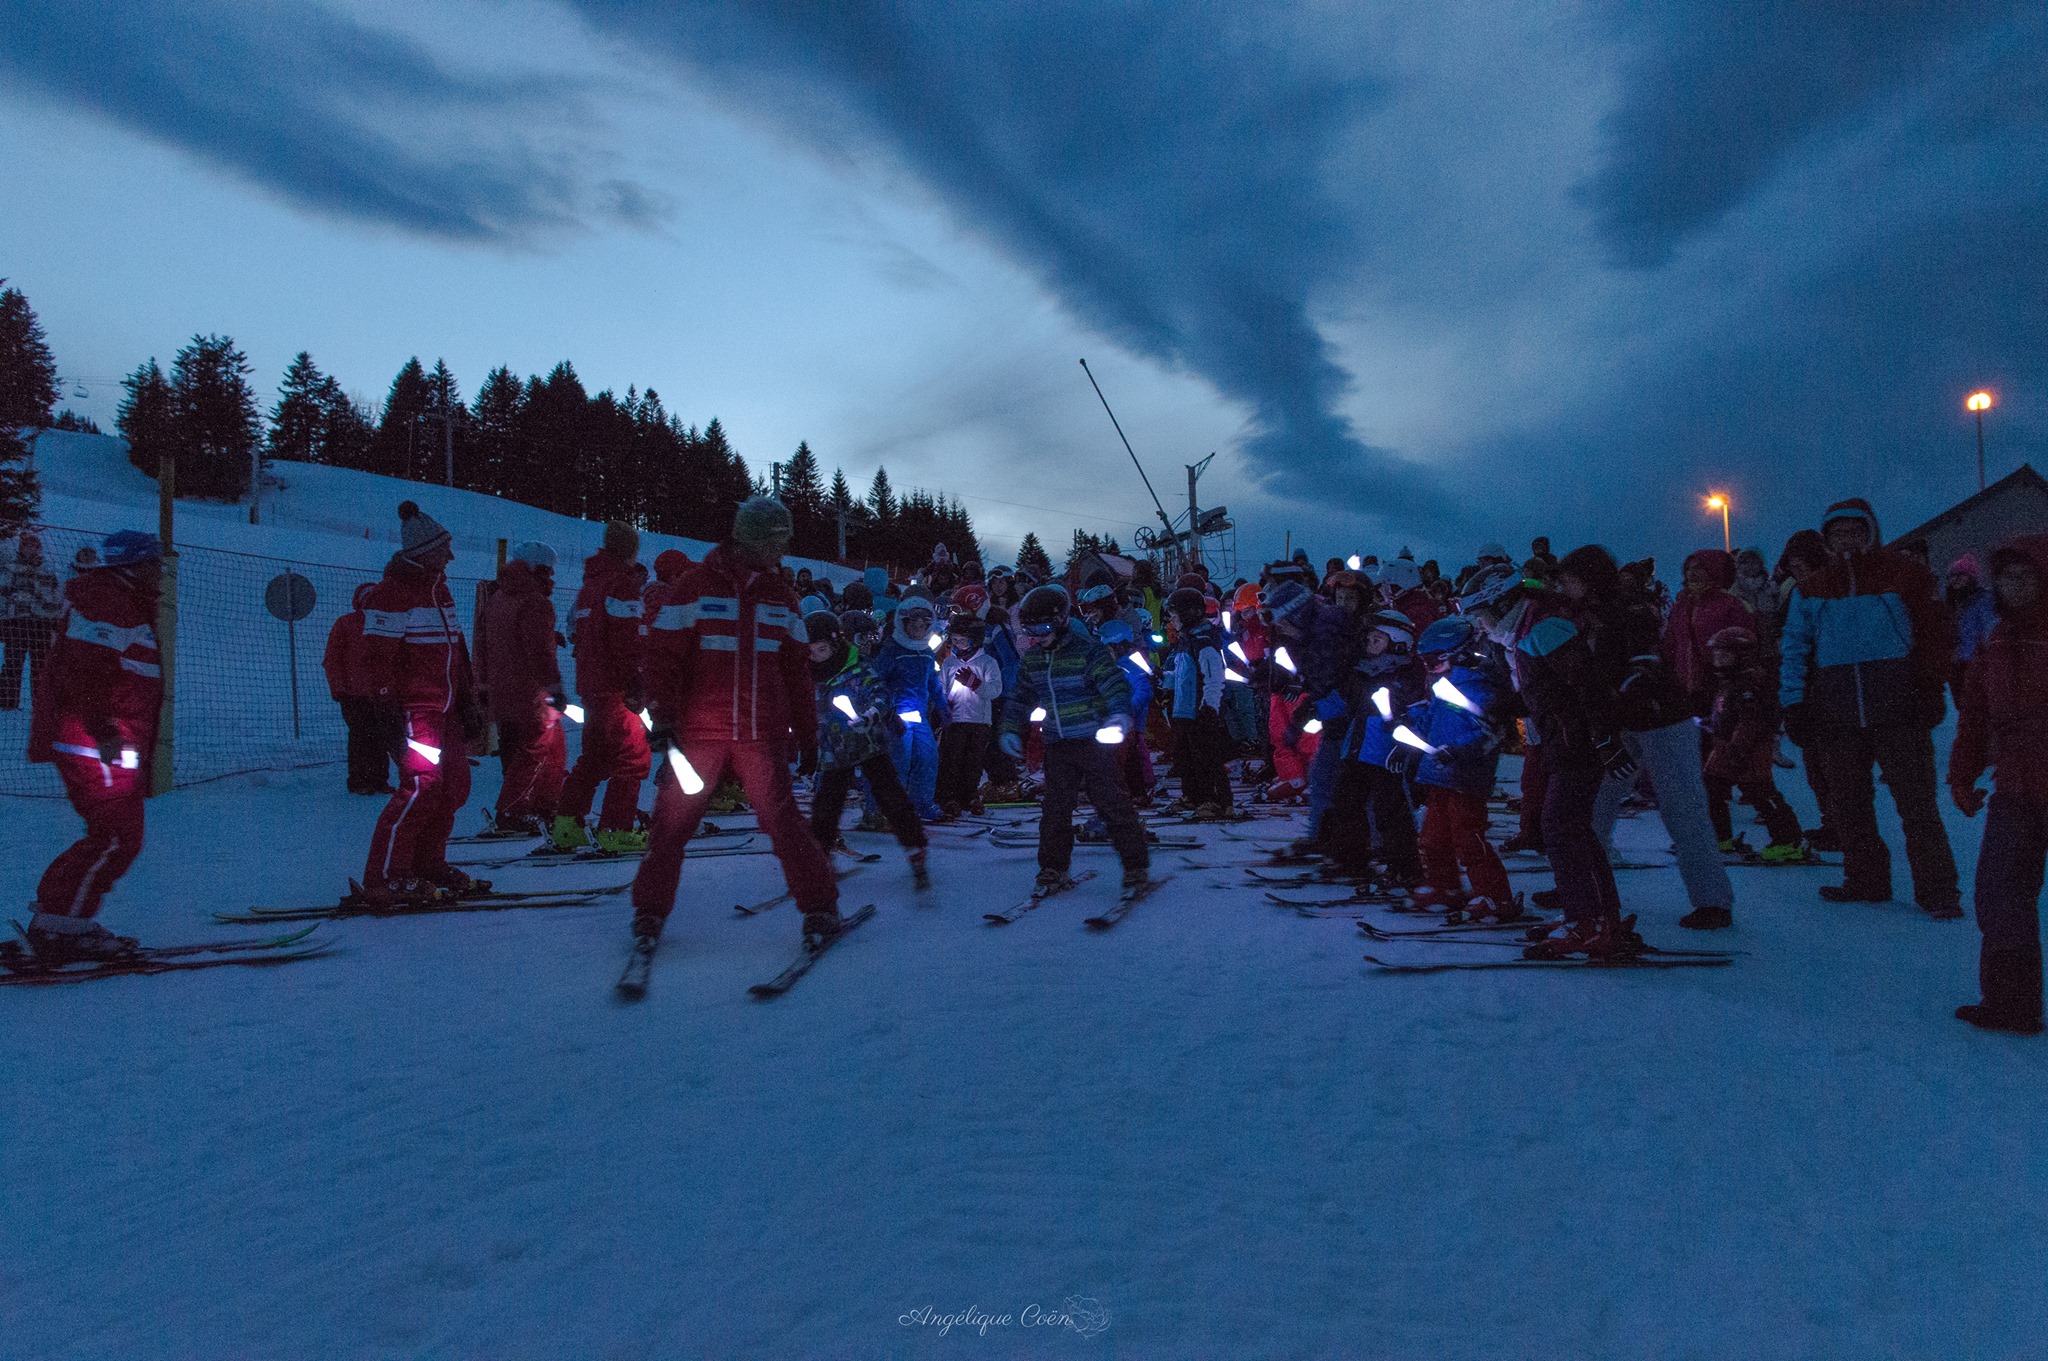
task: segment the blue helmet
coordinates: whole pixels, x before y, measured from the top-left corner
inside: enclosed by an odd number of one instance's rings
[[[1417,643],[1418,653],[1441,653],[1457,651],[1469,645],[1474,635],[1474,626],[1470,620],[1461,616],[1453,615],[1436,621],[1424,630]]]
[[[163,556],[163,546],[156,536],[142,531],[124,530],[112,533],[105,538],[101,550],[102,565],[109,567],[121,567],[159,559]]]
[[[1133,644],[1135,637],[1130,625],[1120,620],[1110,620],[1100,627],[1097,635],[1100,642],[1109,647],[1118,647]]]

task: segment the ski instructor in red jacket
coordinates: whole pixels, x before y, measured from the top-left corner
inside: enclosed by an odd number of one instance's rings
[[[115,935],[93,920],[103,897],[139,855],[163,687],[156,634],[162,549],[156,537],[137,530],[108,535],[101,550],[102,565],[79,574],[66,588],[67,605],[45,672],[47,683],[34,688],[29,761],[55,764],[71,803],[85,821],[85,835],[51,862],[39,883],[27,938],[37,957],[58,962],[117,957],[137,947],[136,939]]]
[[[444,572],[453,557],[449,532],[409,500],[399,506],[402,549],[389,560],[383,578],[364,599],[365,628],[350,668],[357,692],[400,711],[399,788],[377,820],[361,886],[365,903],[384,907],[473,890],[478,883],[446,861],[446,844],[456,816],[470,795],[469,747],[484,731],[469,654]]]
[[[794,796],[789,765],[795,759],[806,773],[816,769],[818,733],[807,640],[794,595],[777,570],[792,536],[792,516],[780,502],[758,495],[739,505],[731,537],[677,577],[648,627],[644,677],[655,723],[652,734],[657,793],[649,846],[633,885],[633,928],[641,949],[651,949],[675,903],[685,850],[713,793],[729,770],[739,781],[779,860],[808,940],[828,940],[841,930],[836,879],[825,851],[807,829]]]

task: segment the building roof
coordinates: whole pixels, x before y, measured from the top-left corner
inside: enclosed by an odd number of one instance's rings
[[[1895,546],[1910,540],[1921,539],[1939,529],[1964,518],[1980,506],[2015,490],[2027,487],[2048,495],[2048,479],[2024,462],[2018,469],[1911,530],[1894,537],[1890,544]]]

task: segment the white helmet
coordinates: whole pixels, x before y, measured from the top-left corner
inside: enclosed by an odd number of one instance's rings
[[[531,567],[553,569],[557,562],[557,556],[554,550],[547,545],[536,541],[525,541],[511,547],[508,556],[508,560],[526,563]]]

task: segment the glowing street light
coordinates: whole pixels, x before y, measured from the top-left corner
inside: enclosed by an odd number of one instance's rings
[[[1716,492],[1706,496],[1704,504],[1710,510],[1719,512],[1723,521],[1724,535],[1724,550],[1732,552],[1732,538],[1729,521],[1730,509],[1730,498],[1724,493]]]
[[[1994,404],[1992,394],[1987,390],[1979,390],[1970,394],[1966,401],[1966,409],[1975,414],[1977,430],[1979,484],[1981,492],[1986,488],[1986,468],[1984,434],[1984,412]]]

